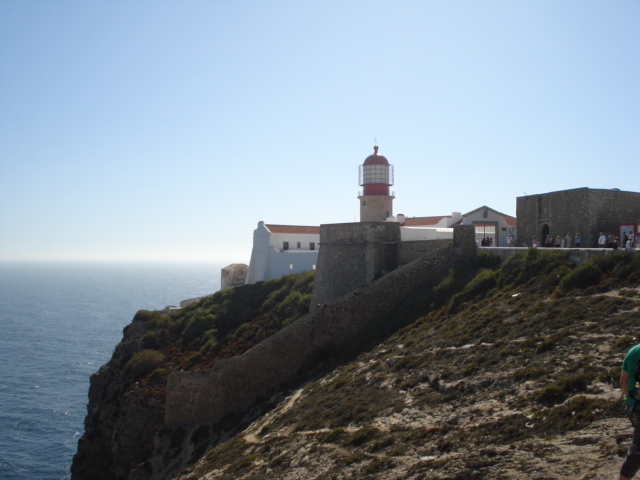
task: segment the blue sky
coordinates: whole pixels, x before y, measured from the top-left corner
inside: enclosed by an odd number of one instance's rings
[[[249,261],[253,231],[258,222],[313,225],[354,221],[358,216],[358,167],[371,152],[376,135],[381,152],[395,167],[395,211],[412,217],[470,211],[484,204],[514,216],[516,196],[580,187],[639,190],[640,131],[640,3],[636,1],[389,1],[257,2],[163,1],[57,2],[0,0],[0,259],[111,260],[213,260],[232,263]]]

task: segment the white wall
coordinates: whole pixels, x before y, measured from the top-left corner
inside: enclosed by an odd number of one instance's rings
[[[296,273],[314,269],[318,258],[318,250],[312,251],[294,251],[290,250],[286,251],[278,251],[271,249],[269,253],[267,266],[264,280],[271,278],[277,278],[285,274]]]
[[[277,250],[283,250],[283,242],[289,242],[289,250],[309,251],[310,242],[313,242],[317,251],[319,243],[319,234],[299,234],[277,233],[270,233],[269,246]],[[301,248],[297,249],[297,242],[301,242]]]
[[[254,232],[254,240],[250,263],[246,278],[246,283],[251,284],[272,278],[277,278],[285,274],[302,272],[314,268],[317,263],[319,244],[319,234],[300,234],[272,233],[265,227],[264,222],[259,222],[258,226]],[[283,241],[289,241],[289,250],[283,251]],[[310,241],[315,244],[315,250],[309,250]],[[301,242],[301,248],[297,249],[297,242]]]
[[[401,241],[435,240],[445,239],[446,240],[453,239],[453,228],[416,227],[400,227],[401,237]]]
[[[265,279],[270,247],[269,242],[270,233],[264,226],[264,222],[259,222],[258,226],[254,232],[253,241],[253,245],[249,267],[246,278],[246,284],[252,284]]]

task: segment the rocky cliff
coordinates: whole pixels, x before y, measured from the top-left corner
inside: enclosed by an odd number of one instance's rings
[[[171,432],[163,431],[166,394],[166,379],[172,372],[205,370],[221,359],[237,356],[284,327],[308,311],[313,279],[313,273],[305,273],[219,292],[170,316],[159,312],[139,311],[124,330],[123,339],[116,348],[110,361],[91,377],[84,435],[80,438],[71,469],[73,480],[116,480],[139,477],[149,477],[149,467],[141,469],[154,453],[157,458],[163,449],[180,444],[178,462],[155,462],[157,478],[169,476],[197,459],[193,454],[202,441],[202,429],[193,437],[183,438],[187,432],[179,429]]]
[[[623,353],[640,338],[640,256],[624,251],[575,266],[564,254],[531,250],[511,257],[499,268],[489,257],[477,261],[474,268],[452,271],[445,279],[411,294],[395,313],[412,320],[409,325],[335,367],[328,363],[316,371],[314,379],[290,391],[281,391],[241,415],[216,425],[207,424],[157,430],[162,383],[152,384],[158,368],[133,383],[125,378],[133,370],[127,360],[143,347],[146,327],[133,322],[111,361],[92,380],[87,428],[74,463],[73,478],[166,478],[194,479],[330,478],[531,479],[576,478],[589,479],[614,478],[631,431],[622,413],[616,383]],[[177,354],[167,347],[161,353],[176,363]],[[194,316],[179,326],[183,336]]]

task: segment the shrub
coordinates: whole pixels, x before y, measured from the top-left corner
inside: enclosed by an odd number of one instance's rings
[[[334,443],[343,436],[345,430],[342,426],[331,430],[327,432],[323,432],[317,435],[316,440],[320,443]]]
[[[170,329],[173,323],[171,317],[167,314],[159,312],[153,312],[149,320],[149,323],[152,328],[160,330],[161,329]]]
[[[172,321],[171,317],[168,315],[159,311],[139,310],[134,316],[133,321],[149,322],[149,328],[161,329],[162,328],[167,328],[171,325]]]
[[[628,335],[625,335],[616,340],[614,344],[614,349],[620,351],[625,351],[635,344],[635,340],[632,336]]]
[[[483,294],[489,291],[497,285],[498,273],[492,270],[486,269],[481,269],[471,282],[470,281],[465,290],[470,298]]]
[[[203,314],[199,312],[188,322],[182,335],[183,341],[186,343],[190,343],[201,338],[209,330],[215,328],[216,317],[212,314]]]
[[[152,316],[154,312],[153,311],[145,310],[140,310],[133,316],[133,321],[141,321],[145,322],[151,319]]]
[[[552,338],[548,338],[542,342],[536,349],[536,353],[542,353],[546,351],[550,350],[554,348],[556,344],[555,340]]]
[[[352,434],[349,438],[347,442],[349,445],[358,446],[370,441],[378,436],[380,432],[377,428],[373,427],[364,427],[357,431]]]
[[[157,348],[159,344],[158,336],[154,331],[149,330],[142,336],[142,344],[145,349],[150,349]]]
[[[524,379],[539,379],[544,376],[550,373],[552,369],[547,367],[548,368],[542,368],[535,366],[528,367],[515,370],[512,375],[513,375],[514,380],[518,381]]]
[[[602,271],[595,263],[588,261],[578,266],[572,273],[563,278],[560,284],[560,288],[563,290],[570,290],[574,288],[584,289],[588,287],[597,285],[601,279]]]
[[[158,366],[164,362],[165,358],[163,354],[155,350],[146,349],[135,353],[133,357],[129,360],[125,366],[125,373],[135,378],[140,378],[154,371]]]
[[[150,376],[150,380],[154,382],[159,382],[165,378],[171,373],[172,373],[170,369],[160,368],[158,368],[154,370]]]
[[[555,279],[558,275],[566,273],[567,269],[561,267],[573,268],[574,264],[570,261],[566,252],[556,251],[543,251],[533,248],[529,248],[527,252],[519,252],[512,255],[504,262],[500,272],[500,277],[498,283],[500,287],[514,286],[525,284],[530,280],[538,276],[543,275],[549,276],[553,274]]]
[[[345,459],[346,464],[348,465],[362,461],[364,459],[364,455],[361,451],[356,451],[347,456]]]
[[[536,395],[536,399],[543,404],[554,405],[565,400],[569,393],[580,392],[585,391],[589,383],[595,376],[594,372],[582,373],[566,375],[553,383],[541,388]]]

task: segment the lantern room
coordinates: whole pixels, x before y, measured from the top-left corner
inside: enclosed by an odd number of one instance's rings
[[[363,195],[389,195],[389,186],[393,185],[393,167],[384,156],[378,153],[378,146],[374,146],[374,153],[366,158],[364,162],[359,168],[359,183],[363,188]]]

